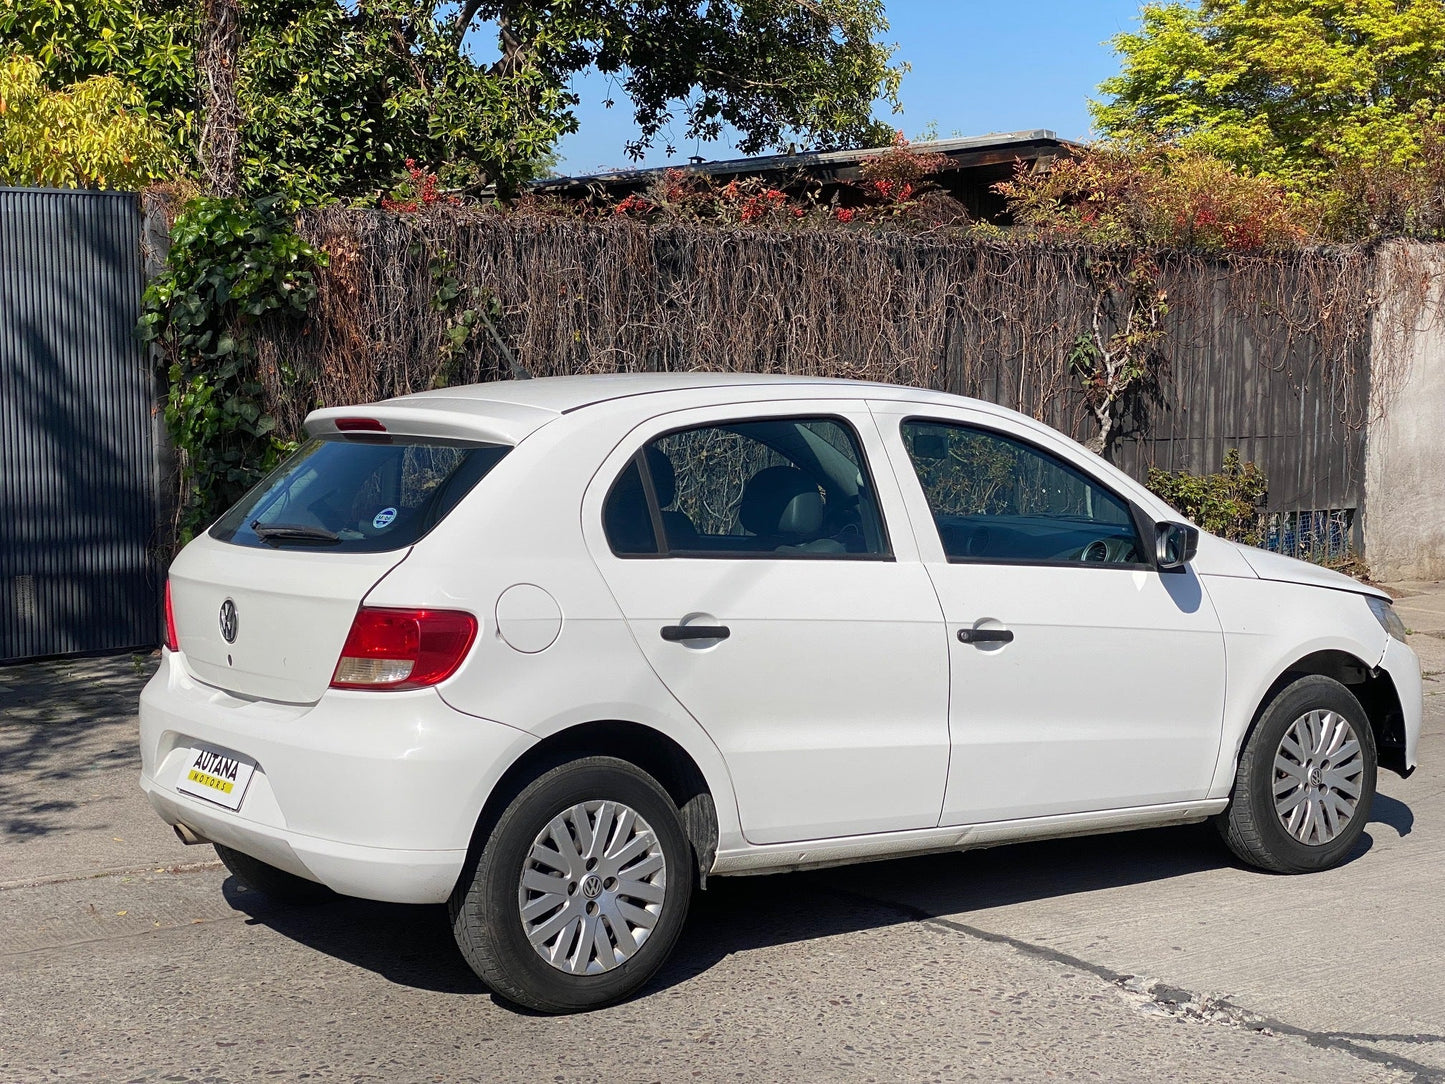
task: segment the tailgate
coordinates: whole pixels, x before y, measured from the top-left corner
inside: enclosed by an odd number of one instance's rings
[[[411,548],[385,552],[341,554],[326,551],[256,549],[225,544],[203,535],[186,547],[170,569],[170,589],[180,648],[190,672],[200,680],[241,696],[298,703],[316,702],[327,689],[356,611],[371,588],[406,557]],[[231,641],[225,637],[222,610],[229,601]]]

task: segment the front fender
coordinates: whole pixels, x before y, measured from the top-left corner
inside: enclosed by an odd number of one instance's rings
[[[1227,797],[1233,785],[1239,754],[1257,713],[1278,678],[1307,656],[1326,651],[1347,654],[1368,670],[1380,665],[1391,641],[1360,594],[1317,586],[1240,577],[1205,577],[1206,586],[1218,612],[1225,638],[1227,682],[1220,751],[1208,797]]]

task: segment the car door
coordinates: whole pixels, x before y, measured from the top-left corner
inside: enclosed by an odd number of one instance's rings
[[[1173,803],[1205,798],[1219,747],[1226,675],[1222,629],[1202,584],[1192,570],[1156,571],[1132,506],[1087,469],[1087,460],[1038,432],[1012,427],[1005,419],[962,411],[924,411],[902,403],[878,403],[874,410],[918,531],[919,544],[943,605],[950,640],[952,754],[942,824],[962,824]]]
[[[764,403],[670,414],[636,429],[599,472],[584,503],[584,534],[637,642],[657,675],[714,740],[728,763],[745,838],[754,843],[774,843],[935,826],[939,820],[949,751],[947,715],[948,656],[939,604],[914,546],[891,470],[871,471],[868,459],[882,457],[877,430],[862,402]]]

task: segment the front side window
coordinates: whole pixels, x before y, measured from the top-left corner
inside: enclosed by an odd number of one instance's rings
[[[843,422],[829,418],[787,418],[720,423],[672,432],[650,442],[629,464],[610,491],[604,509],[604,525],[613,552],[620,555],[821,557],[882,556],[889,555],[882,519],[855,434]]]
[[[433,528],[506,454],[508,447],[398,436],[379,439],[336,437],[309,441],[248,493],[210,529],[212,538],[250,547],[309,548],[335,552],[378,552],[410,546]]]
[[[910,420],[902,423],[903,438],[949,559],[963,561],[1137,565],[1146,563],[1129,505],[1088,475],[1037,447],[995,431],[950,423]]]

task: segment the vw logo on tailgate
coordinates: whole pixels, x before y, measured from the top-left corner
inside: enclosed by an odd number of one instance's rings
[[[219,625],[222,636],[227,643],[234,643],[238,632],[238,617],[236,607],[232,599],[227,598],[220,607],[219,616]]]

